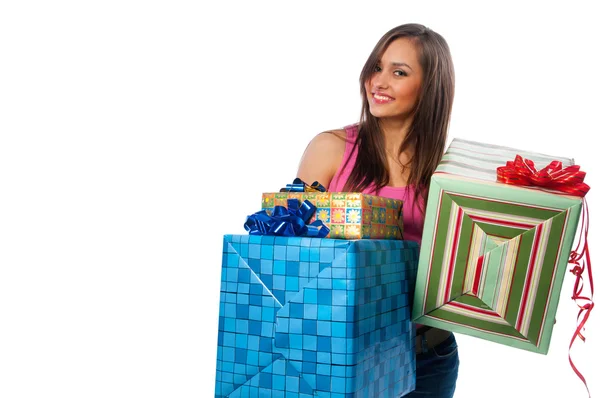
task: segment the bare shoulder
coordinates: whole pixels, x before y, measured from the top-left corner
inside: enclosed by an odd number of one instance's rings
[[[322,132],[316,135],[310,142],[309,147],[324,147],[319,149],[326,149],[329,151],[341,151],[342,155],[345,149],[346,139],[346,134],[345,130],[342,129],[338,130],[330,130]]]
[[[344,129],[338,130],[330,130],[319,133],[309,143],[302,157],[298,171],[298,177],[308,182],[318,181],[322,184],[328,187],[335,173],[342,162],[346,146],[346,133]]]

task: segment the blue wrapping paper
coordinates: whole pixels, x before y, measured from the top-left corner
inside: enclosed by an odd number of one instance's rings
[[[399,397],[415,389],[414,327],[410,322],[410,310],[418,259],[418,246],[415,242],[392,240],[348,240],[250,235],[225,235],[224,240],[217,359],[215,397],[345,397]]]

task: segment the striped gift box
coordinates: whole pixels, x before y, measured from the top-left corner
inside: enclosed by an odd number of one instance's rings
[[[416,242],[393,240],[347,240],[249,235],[226,235],[224,239],[216,373],[215,397],[241,398],[254,397],[324,397],[335,398],[400,397],[415,389],[415,375],[414,327],[410,321],[410,309],[417,269],[418,246]]]
[[[454,139],[449,146],[440,164],[432,177],[426,214],[412,318],[414,322],[474,336],[514,347],[544,354],[548,352],[559,296],[582,207],[582,198],[567,195],[535,187],[520,187],[496,182],[497,168],[514,159],[517,154],[534,161],[541,169],[555,159],[565,166],[574,164],[574,160],[521,151],[510,148]]]

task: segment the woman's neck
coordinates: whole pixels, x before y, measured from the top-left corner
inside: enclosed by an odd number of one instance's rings
[[[404,140],[409,130],[412,123],[412,118],[402,120],[394,119],[379,119],[379,125],[384,137],[385,147],[387,153],[397,155]]]

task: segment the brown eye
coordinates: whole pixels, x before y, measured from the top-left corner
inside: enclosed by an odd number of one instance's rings
[[[396,70],[395,72],[394,70],[394,74],[397,76],[407,76],[407,75],[404,71],[400,70]]]
[[[375,66],[374,70],[375,72],[379,72],[381,71],[381,67],[379,66]]]

